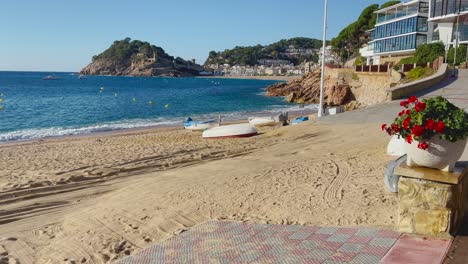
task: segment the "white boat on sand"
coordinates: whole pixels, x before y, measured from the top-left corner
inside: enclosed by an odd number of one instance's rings
[[[277,122],[274,117],[249,117],[248,120],[249,120],[249,124],[253,126],[266,126],[275,125]]]
[[[256,128],[249,124],[234,124],[232,125],[228,125],[211,128],[204,131],[202,137],[205,138],[229,138],[246,137],[250,137],[258,134]]]
[[[248,118],[250,125],[258,127],[263,126],[268,126],[275,125],[279,123],[282,123],[283,125],[287,122],[288,118],[288,114],[287,112],[285,113],[280,113],[280,114],[276,116],[262,117],[250,117]]]

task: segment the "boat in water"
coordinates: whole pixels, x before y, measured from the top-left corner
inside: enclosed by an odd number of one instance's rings
[[[84,79],[88,78],[84,75],[79,75],[78,79],[79,78],[80,79]]]
[[[42,78],[44,80],[59,80],[59,78],[53,75],[49,75]]]
[[[202,137],[205,138],[230,138],[249,137],[257,135],[258,133],[255,127],[249,124],[239,124],[227,125],[211,128],[204,131]]]
[[[219,122],[216,120],[199,121],[195,121],[190,117],[189,117],[185,120],[184,124],[184,128],[189,130],[196,131],[200,131],[215,127],[219,125]]]
[[[309,117],[307,116],[301,116],[295,119],[291,122],[292,125],[296,125],[298,124],[309,120]]]

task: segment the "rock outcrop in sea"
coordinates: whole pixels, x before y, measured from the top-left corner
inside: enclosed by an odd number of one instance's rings
[[[182,77],[196,76],[205,69],[192,61],[185,60],[179,57],[175,58],[169,55],[161,48],[142,41],[127,39],[116,41],[106,50],[93,58],[92,62],[80,71],[80,74],[87,75],[102,75],[147,76],[159,76]]]
[[[320,93],[320,88],[321,70],[316,70],[318,71],[311,72],[307,75],[299,79],[284,83],[278,83],[268,87],[267,92],[267,96],[284,96],[288,102],[298,103],[313,104],[319,103]],[[339,79],[328,76],[326,76],[324,90],[324,106],[335,106],[348,104],[350,102],[354,99],[350,85],[343,79]]]

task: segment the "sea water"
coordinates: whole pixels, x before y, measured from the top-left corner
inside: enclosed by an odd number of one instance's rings
[[[81,79],[72,73],[16,72],[0,72],[0,98],[2,98],[0,116],[0,142],[33,139],[54,136],[72,135],[129,128],[167,125],[182,126],[184,118],[190,116],[194,119],[212,119],[222,114],[223,120],[240,120],[252,115],[272,115],[284,111],[298,108],[298,106],[286,103],[282,97],[269,97],[265,95],[265,88],[277,81],[236,79],[194,78],[125,77],[111,76],[87,76]],[[59,80],[42,80],[47,75],[54,75]]]

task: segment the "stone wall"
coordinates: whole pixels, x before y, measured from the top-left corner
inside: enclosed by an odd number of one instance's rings
[[[388,100],[395,100],[410,96],[416,93],[426,89],[438,83],[446,78],[447,74],[447,68],[448,70],[447,64],[442,64],[439,69],[436,73],[428,77],[409,83],[394,87],[388,88],[386,91]]]
[[[425,235],[436,237],[449,237],[457,231],[462,221],[462,219],[467,209],[468,189],[468,179],[463,179],[459,184],[452,184],[413,178],[405,177],[401,177],[399,183],[399,216],[398,223],[400,232]]]
[[[362,104],[367,106],[377,104],[386,101],[387,97],[386,89],[393,83],[396,82],[386,73],[355,73],[355,79],[357,75],[357,80],[352,80],[350,83],[352,92],[358,102]]]

